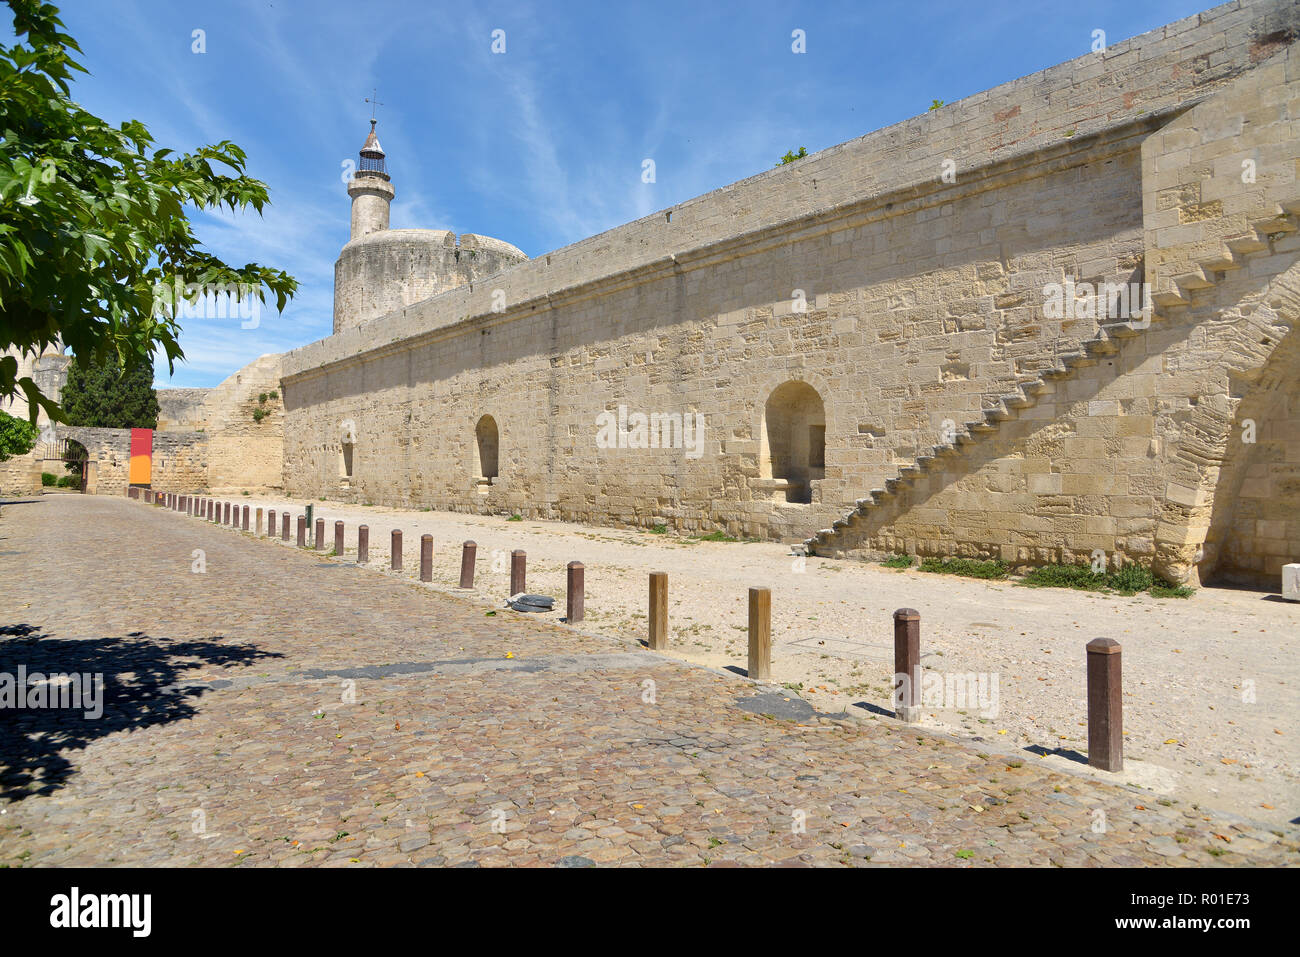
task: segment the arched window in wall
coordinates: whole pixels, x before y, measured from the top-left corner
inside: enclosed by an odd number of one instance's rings
[[[803,381],[791,380],[774,389],[765,405],[760,438],[760,478],[786,482],[785,497],[788,503],[808,503],[812,501],[812,482],[825,477],[825,413],[823,401],[815,389]]]

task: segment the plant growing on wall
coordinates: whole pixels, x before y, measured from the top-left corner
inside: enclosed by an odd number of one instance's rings
[[[155,307],[155,289],[177,282],[197,287],[246,286],[261,301],[269,290],[281,311],[298,285],[286,272],[252,263],[235,268],[202,249],[188,218],[188,209],[263,209],[268,201],[266,184],[245,175],[246,153],[228,140],[187,153],[152,148],[155,139],[138,120],[116,126],[86,111],[71,98],[71,77],[86,70],[72,56],[81,49],[64,30],[56,7],[38,0],[6,0],[13,15],[13,44],[0,46],[0,296],[0,349],[38,356],[60,341],[78,356],[98,364],[130,371],[150,361],[156,349],[166,356],[170,368],[182,355],[175,316]],[[25,393],[31,422],[41,406],[54,419],[61,419],[60,407],[28,377],[19,378],[15,356],[0,356],[0,400]]]
[[[0,461],[4,461],[14,456],[27,454],[34,448],[39,433],[36,427],[28,421],[16,418],[4,412],[0,412]]]
[[[793,162],[800,158],[808,156],[806,148],[801,146],[797,153],[793,151],[787,151],[775,165],[778,166],[785,165]]]

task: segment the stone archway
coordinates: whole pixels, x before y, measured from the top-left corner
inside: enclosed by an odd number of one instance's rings
[[[790,380],[776,387],[767,399],[761,424],[759,458],[760,480],[771,480],[771,491],[791,503],[807,504],[813,501],[813,483],[825,477],[825,410],[823,400],[815,388],[802,380]]]

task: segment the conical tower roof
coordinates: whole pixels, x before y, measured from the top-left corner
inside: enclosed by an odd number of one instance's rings
[[[375,129],[376,121],[373,117],[370,121],[371,125],[371,129],[363,146],[359,152],[363,155],[373,155],[379,157],[386,156],[377,137]]]

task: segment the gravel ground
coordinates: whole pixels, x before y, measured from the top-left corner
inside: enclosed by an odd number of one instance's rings
[[[563,615],[565,564],[577,559],[586,565],[586,630],[644,640],[649,571],[669,574],[670,654],[699,664],[743,670],[746,664],[747,587],[764,585],[772,590],[773,678],[824,711],[891,715],[892,611],[909,606],[921,612],[923,664],[941,675],[983,674],[990,696],[967,705],[949,698],[924,709],[924,725],[989,744],[990,751],[1023,750],[1034,759],[1075,770],[1086,769],[1085,643],[1095,637],[1114,637],[1124,648],[1126,769],[1114,777],[1167,796],[1281,824],[1300,815],[1296,639],[1300,631],[1300,606],[1254,591],[1204,587],[1189,599],[1111,596],[1060,589],[1040,589],[818,558],[798,559],[777,543],[703,542],[644,532],[561,523],[315,502],[332,544],[334,520],[346,522],[346,559],[355,560],[357,525],[369,526],[371,565],[388,574],[390,530],[402,529],[406,578],[418,577],[420,535],[434,536],[433,586],[453,589],[458,583],[461,541],[478,543],[476,590],[483,601],[502,606],[509,590],[509,551],[520,547],[528,554],[528,591],[557,597],[554,619]],[[301,512],[307,501],[236,495],[237,504]]]

